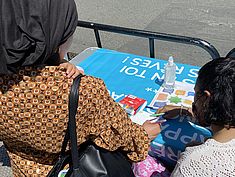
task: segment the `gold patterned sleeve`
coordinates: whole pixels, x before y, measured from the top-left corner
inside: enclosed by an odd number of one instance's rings
[[[89,76],[83,77],[80,85],[79,94],[79,104],[77,116],[78,142],[81,143],[87,140],[88,137],[93,137],[94,142],[99,146],[109,150],[113,151],[120,148],[126,152],[129,159],[133,161],[137,161],[144,160],[147,155],[150,142],[149,139],[142,126],[133,123],[121,106],[112,99],[103,81],[100,79]]]

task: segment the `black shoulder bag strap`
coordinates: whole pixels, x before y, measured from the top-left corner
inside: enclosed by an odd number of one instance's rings
[[[47,177],[51,177],[58,176],[59,173],[64,167],[67,163],[70,163],[70,167],[68,173],[67,171],[66,177],[70,177],[72,173],[74,177],[77,177],[78,165],[79,165],[78,160],[78,152],[77,141],[76,126],[76,122],[75,117],[77,112],[78,102],[78,94],[81,77],[84,76],[80,74],[80,75],[75,78],[71,87],[69,97],[69,115],[68,124],[64,138],[60,154],[58,160],[51,170],[47,176]],[[71,152],[70,156],[66,151],[66,148],[70,139],[71,145]],[[71,159],[72,157],[72,161],[71,163]]]
[[[65,176],[67,177],[71,177],[71,173],[74,177],[78,177],[77,173],[79,164],[78,161],[78,151],[77,142],[76,123],[75,116],[76,116],[78,104],[78,95],[79,87],[82,75],[80,73],[73,81],[73,83],[70,90],[69,99],[69,116],[68,125],[66,130],[59,157],[57,161],[54,165],[50,172],[48,173],[47,177],[53,177],[58,176],[59,172],[69,163],[70,167],[69,170]],[[70,139],[71,145],[71,149],[70,153],[66,152],[66,148],[68,144],[68,143]],[[71,159],[72,157],[72,161],[71,163]]]
[[[79,156],[77,142],[76,123],[76,116],[78,104],[79,96],[79,88],[81,77],[84,76],[80,74],[80,75],[75,78],[72,85],[69,97],[69,121],[68,123],[69,135],[71,143],[71,151],[72,161],[73,167],[72,165],[73,171],[73,176],[76,177],[79,175],[78,168],[79,170]]]
[[[78,91],[80,83],[81,77],[83,77],[82,73],[73,80],[73,83],[70,90],[69,101],[69,115],[68,124],[64,138],[62,145],[61,151],[61,155],[64,155],[66,151],[66,148],[68,144],[68,142],[70,138],[70,133],[69,126],[70,128],[70,123],[69,123],[71,119],[74,119],[75,122],[75,117],[77,112],[78,102]],[[76,128],[76,125],[73,126]],[[76,129],[75,130],[76,132]]]
[[[71,176],[71,173],[74,177],[78,177],[78,168],[79,164],[78,155],[77,136],[76,129],[76,117],[75,117],[77,112],[78,102],[79,96],[78,98],[79,87],[81,79],[82,76],[84,75],[80,74],[73,80],[73,83],[70,90],[69,99],[69,117],[68,124],[63,141],[59,159],[60,162],[58,162],[59,165],[55,167],[54,171],[56,171],[56,173],[51,172],[48,176],[49,177],[53,176],[54,174],[58,175],[59,172],[63,166],[63,164],[59,164],[64,160],[63,156],[64,158],[66,155],[66,148],[68,144],[69,139],[71,143],[71,151],[72,163],[70,163],[70,167],[68,173],[67,171],[66,177]]]

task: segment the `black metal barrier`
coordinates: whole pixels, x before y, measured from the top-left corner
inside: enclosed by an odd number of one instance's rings
[[[77,26],[80,27],[92,29],[94,30],[96,40],[98,48],[102,48],[101,40],[100,38],[99,31],[103,31],[128,35],[141,37],[150,39],[149,40],[149,45],[150,57],[153,58],[155,57],[154,44],[155,40],[160,40],[179,43],[194,45],[200,47],[208,52],[212,58],[213,59],[220,57],[220,55],[216,48],[208,42],[199,38],[195,38],[191,37],[177,35],[162,33],[149,31],[136,29],[122,27],[109,25],[90,22],[84,21],[78,21],[78,22]]]

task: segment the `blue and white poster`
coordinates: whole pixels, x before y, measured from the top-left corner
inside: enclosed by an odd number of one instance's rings
[[[79,66],[83,67],[86,74],[101,78],[103,79],[111,95],[117,103],[127,95],[131,94],[143,99],[147,100],[147,104],[148,106],[156,94],[157,94],[164,76],[164,68],[166,61],[157,59],[140,56],[104,49],[97,49],[94,53],[79,64]],[[170,166],[174,166],[179,155],[185,148],[186,144],[193,141],[202,142],[205,137],[210,137],[211,135],[210,131],[195,124],[190,122],[184,118],[180,118],[176,119],[170,120],[162,124],[162,131],[160,135],[156,137],[154,141],[151,144],[151,148],[150,155],[157,157]],[[176,80],[187,83],[194,84],[198,75],[199,67],[184,64],[176,63]],[[150,113],[157,111],[147,107],[144,110]]]

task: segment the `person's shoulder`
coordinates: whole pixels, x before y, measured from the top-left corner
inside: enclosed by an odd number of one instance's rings
[[[186,147],[185,152],[184,150],[181,154],[181,157],[185,158],[183,159],[189,158],[189,159],[197,156],[199,157],[201,155],[207,152],[212,146],[211,147],[210,143],[211,145],[210,140],[209,138],[206,142],[202,143],[195,144],[195,143],[192,144]]]
[[[185,150],[182,154],[182,155],[187,156],[201,156],[203,154],[207,154],[211,152],[221,151],[219,152],[228,151],[235,151],[235,139],[230,141],[226,143],[222,143],[215,141],[217,140],[211,139],[207,139],[205,142],[199,145],[192,146],[188,147],[187,146]]]
[[[222,143],[218,142],[213,139],[208,139],[206,142],[200,145],[191,147],[187,147],[183,153],[181,153],[181,155],[177,162],[177,165],[172,176],[176,176],[176,173],[179,177],[178,173],[188,176],[198,176],[199,174],[203,176],[215,176],[215,163],[217,167],[218,168],[223,169],[225,168],[224,164],[226,163],[231,167],[230,169],[232,170],[228,170],[226,174],[230,174],[234,173],[234,163],[235,147],[234,142],[235,144],[235,140],[226,143]],[[197,168],[194,168],[196,164]],[[226,169],[228,169],[227,166]],[[230,176],[232,175],[227,175]]]
[[[185,152],[184,150],[183,154],[189,154],[198,153],[200,151],[204,151],[202,150],[207,149],[207,145],[204,144],[206,143],[200,143],[202,144],[197,144],[191,145],[186,147]]]
[[[106,86],[103,80],[99,78],[92,76],[85,75],[82,77],[81,84],[79,84],[83,87],[88,88],[93,88],[91,89],[95,90],[93,89],[102,90],[106,89]]]
[[[188,144],[185,150],[185,152],[189,151],[190,152],[197,151],[201,151],[205,149],[213,147],[213,141],[212,139],[208,139],[204,142],[199,143],[195,143],[193,142]]]
[[[222,143],[218,141],[217,141],[214,139],[208,139],[205,143],[206,146],[207,144],[207,147],[221,149],[219,150],[227,149],[231,149],[235,150],[235,139],[233,139],[227,142]]]
[[[92,83],[97,83],[104,84],[104,82],[101,78],[93,77],[95,76],[84,75],[82,78],[83,82]]]
[[[81,80],[80,85],[80,91],[84,96],[86,95],[88,100],[89,99],[92,98],[92,97],[98,99],[96,98],[100,98],[100,96],[102,96],[109,97],[109,93],[103,80],[99,78],[91,76],[84,75]]]

